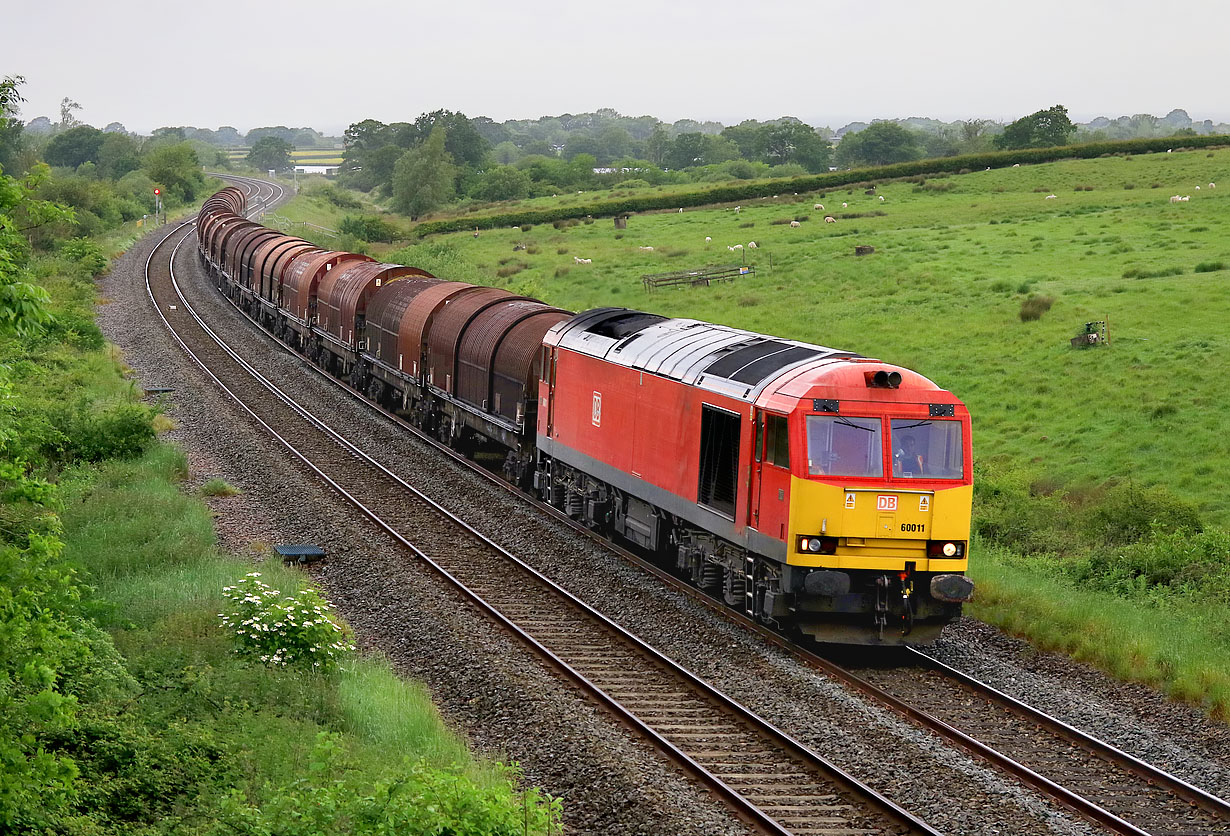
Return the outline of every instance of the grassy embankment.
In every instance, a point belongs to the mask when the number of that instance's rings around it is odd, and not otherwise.
[[[9,389],[0,429],[5,454],[28,464],[27,472],[3,472],[0,620],[6,639],[0,658],[13,677],[0,694],[5,708],[0,829],[14,832],[192,834],[349,832],[384,833],[397,829],[544,833],[558,828],[558,809],[533,792],[515,789],[516,773],[471,757],[462,741],[443,726],[424,688],[398,680],[383,661],[342,654],[343,664],[325,671],[300,666],[270,667],[237,652],[236,638],[221,627],[218,614],[232,608],[222,593],[255,568],[218,550],[208,507],[180,488],[187,474],[184,456],[171,446],[151,441],[151,414],[92,321],[95,290],[87,263],[49,257],[36,261],[30,272],[50,293],[57,324],[35,338],[0,338],[0,357]],[[287,595],[300,595],[307,577],[272,561],[261,566],[262,578]],[[211,496],[227,494],[209,482]]]
[[[1222,405],[1230,401],[1230,377],[1219,373],[1217,358],[1227,356],[1230,264],[1230,149],[1069,161],[880,185],[876,197],[853,189],[749,201],[737,215],[730,208],[636,215],[622,232],[609,219],[439,236],[407,248],[371,245],[373,255],[423,267],[443,277],[509,286],[572,310],[613,304],[702,319],[862,352],[916,369],[963,397],[974,417],[978,487],[972,569],[982,591],[970,612],[1037,641],[1230,715],[1230,547],[1223,532],[1230,523],[1230,449]],[[745,260],[758,272],[730,285],[645,293],[640,275]],[[1086,321],[1110,321],[1111,347],[1076,351],[1067,342]],[[1051,304],[1039,320],[1022,321],[1021,308],[1031,296]],[[1199,521],[1210,528],[1204,535],[1167,539],[1168,530]],[[322,201],[304,197],[283,212],[325,212]],[[875,255],[856,258],[854,245],[874,245]],[[1170,204],[1173,194],[1190,195],[1189,202]]]

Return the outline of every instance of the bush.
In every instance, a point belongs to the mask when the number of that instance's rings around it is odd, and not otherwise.
[[[1194,269],[1194,273],[1214,272],[1226,269],[1226,263],[1221,261],[1213,261],[1209,262],[1200,262]]]
[[[1160,487],[1142,489],[1129,482],[1112,487],[1099,496],[1096,502],[1087,505],[1082,511],[1080,524],[1086,536],[1095,542],[1110,545],[1120,545],[1142,541],[1154,531],[1169,534],[1180,531],[1197,532],[1204,528],[1196,506]]]
[[[232,586],[223,588],[223,595],[230,603],[228,610],[218,616],[237,642],[236,653],[257,658],[267,666],[284,667],[294,664],[324,670],[333,669],[354,647],[348,638],[346,629],[335,619],[327,602],[310,586],[295,595],[283,595],[260,580],[261,572],[251,572]]]
[[[364,215],[355,216],[347,215],[339,222],[338,231],[347,235],[351,235],[368,242],[374,242],[391,243],[398,235],[399,230],[392,224],[378,216]]]
[[[60,254],[64,257],[76,262],[92,276],[97,276],[103,273],[108,265],[108,260],[99,246],[88,238],[75,238],[64,242],[60,248]]]
[[[80,409],[63,416],[56,424],[62,428],[61,455],[66,462],[78,461],[97,462],[114,458],[133,458],[142,452],[155,435],[152,423],[153,411],[146,406],[132,403],[123,403],[98,411]]]
[[[339,208],[357,210],[362,209],[362,204],[357,198],[341,188],[333,184],[326,184],[312,190],[309,194],[313,197],[319,197]]]
[[[1019,314],[1021,321],[1034,321],[1040,319],[1042,315],[1050,309],[1054,301],[1053,297],[1032,295],[1022,302]]]

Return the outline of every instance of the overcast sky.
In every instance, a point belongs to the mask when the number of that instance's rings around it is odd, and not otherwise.
[[[1225,39],[1230,29],[1230,4],[1223,0],[999,2],[839,0],[733,2],[729,0],[487,0],[378,3],[371,0],[111,3],[104,0],[37,0],[6,9],[0,49],[0,75],[24,75],[22,118],[57,117],[65,95],[83,105],[78,118],[100,127],[114,120],[143,133],[163,125],[234,126],[243,131],[262,125],[310,126],[334,134],[364,117],[399,122],[440,107],[500,121],[613,108],[624,114],[724,122],[794,116],[817,126],[913,116],[1008,120],[1061,103],[1075,121],[1184,108],[1194,120],[1230,121]]]

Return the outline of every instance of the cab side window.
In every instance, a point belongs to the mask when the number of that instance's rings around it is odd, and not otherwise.
[[[790,464],[789,454],[787,420],[785,416],[767,415],[765,426],[766,437],[765,450],[765,459],[770,463],[785,468],[789,468]]]

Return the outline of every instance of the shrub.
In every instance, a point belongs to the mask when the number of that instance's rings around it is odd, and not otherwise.
[[[533,227],[533,225],[528,223],[520,224],[520,229],[522,232],[526,232],[530,231]]]
[[[338,208],[358,210],[362,208],[362,204],[357,198],[333,184],[326,184],[310,191],[310,196],[322,198]]]
[[[1185,269],[1177,267],[1161,268],[1154,270],[1145,270],[1141,268],[1130,268],[1124,271],[1122,278],[1136,278],[1143,279],[1182,275]]]
[[[261,572],[251,572],[232,586],[223,588],[223,595],[230,603],[226,611],[218,616],[238,643],[236,654],[254,657],[268,666],[286,667],[292,664],[326,670],[332,669],[354,649],[345,629],[332,613],[328,604],[313,587],[306,587],[296,595],[283,595],[260,580]]]
[[[90,276],[98,276],[108,267],[108,261],[100,247],[88,238],[75,238],[64,242],[60,248],[60,254],[64,257],[74,261],[87,271]]]
[[[1196,265],[1193,272],[1199,273],[1220,271],[1226,269],[1226,263],[1222,261],[1212,261],[1208,262],[1202,262]]]
[[[506,278],[528,268],[529,265],[524,263],[513,263],[500,268],[496,271],[496,275],[500,278]]]
[[[98,411],[79,407],[74,411],[62,412],[56,422],[63,434],[59,440],[59,450],[47,450],[54,458],[58,452],[64,461],[98,462],[113,458],[131,458],[141,453],[155,434],[152,423],[153,411],[141,404],[123,403]]]
[[[1031,295],[1022,302],[1019,314],[1021,321],[1032,321],[1040,319],[1042,315],[1050,309],[1054,301],[1053,297],[1045,296]]]
[[[344,234],[351,235],[364,241],[390,243],[398,236],[398,230],[394,225],[383,219],[376,216],[366,215],[352,216],[347,214],[338,225],[338,231]]]
[[[1129,482],[1110,488],[1100,495],[1097,502],[1087,504],[1082,513],[1081,526],[1091,540],[1109,545],[1120,545],[1142,541],[1154,531],[1169,534],[1179,531],[1198,532],[1204,528],[1196,507],[1189,502],[1175,496],[1164,488],[1158,487],[1143,489]]]
[[[224,480],[220,478],[214,478],[209,480],[201,486],[200,491],[202,495],[214,497],[227,497],[237,495],[241,493],[240,489],[228,483]]]

